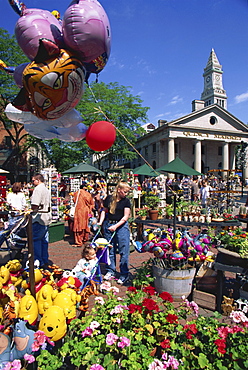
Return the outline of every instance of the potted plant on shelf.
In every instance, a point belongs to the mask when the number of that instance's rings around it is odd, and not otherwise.
[[[144,199],[145,203],[145,205],[148,209],[149,217],[151,220],[156,220],[158,217],[158,206],[160,202],[160,198],[152,193],[151,194],[147,194]]]
[[[137,215],[143,220],[145,220],[148,214],[148,208],[142,208],[137,211]]]

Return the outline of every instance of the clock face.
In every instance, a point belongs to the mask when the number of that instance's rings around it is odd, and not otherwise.
[[[210,83],[210,77],[209,75],[206,79],[207,84],[209,81]]]
[[[219,81],[220,80],[220,76],[218,75],[215,76],[216,81]]]

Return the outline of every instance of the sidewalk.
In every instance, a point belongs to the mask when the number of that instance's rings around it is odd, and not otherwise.
[[[72,247],[72,243],[74,245],[73,236],[69,235],[67,227],[64,239],[60,241],[49,244],[49,260],[63,269],[71,269],[75,266],[77,262],[81,257],[81,248],[76,248]],[[148,253],[139,253],[135,250],[130,253],[130,259],[129,264],[130,270],[130,274],[131,280],[134,276],[137,268],[141,266],[142,262],[146,261],[152,256]],[[122,297],[126,294],[127,287],[131,285],[131,281],[124,286],[116,285],[120,289],[119,296]],[[213,311],[208,310],[204,308],[199,308],[199,313],[204,316],[213,316]],[[90,308],[94,303],[94,297],[90,297]],[[223,316],[222,319],[223,322],[227,322],[229,321],[228,317]],[[101,265],[102,274],[106,273],[105,272],[104,265]],[[117,271],[119,259],[117,254]]]

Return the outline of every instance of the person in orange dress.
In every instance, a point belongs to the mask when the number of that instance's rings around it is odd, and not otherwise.
[[[77,202],[75,210],[73,225],[73,228],[75,243],[74,247],[82,247],[82,244],[88,241],[89,237],[90,229],[88,225],[89,217],[91,217],[94,206],[94,201],[92,196],[89,192],[85,190],[82,184],[79,191],[79,196],[77,191],[73,196],[74,205]],[[77,196],[79,197],[77,201]]]

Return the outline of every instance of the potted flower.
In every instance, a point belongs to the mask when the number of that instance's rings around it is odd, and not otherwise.
[[[220,316],[206,317],[199,315],[197,304],[184,298],[175,307],[172,296],[166,292],[158,293],[154,287],[148,285],[139,290],[134,287],[128,287],[126,296],[119,300],[117,287],[113,287],[109,281],[101,285],[101,290],[106,293],[104,297],[100,296],[95,297],[95,307],[82,318],[73,320],[70,324],[67,333],[62,342],[55,346],[51,353],[45,348],[37,358],[39,370],[73,369],[78,370],[141,370],[166,369],[170,370],[207,369],[247,369],[247,344],[248,336],[247,317],[243,311],[233,311],[230,316],[235,324],[231,326],[220,321]]]
[[[143,220],[145,220],[148,214],[148,208],[141,208],[137,211],[137,215]]]
[[[158,217],[158,206],[160,202],[160,198],[152,193],[151,194],[147,194],[144,199],[145,203],[145,206],[148,207],[149,211],[149,218],[153,220],[156,220]]]

